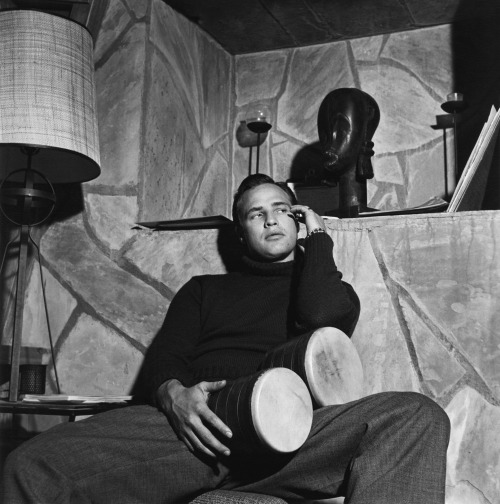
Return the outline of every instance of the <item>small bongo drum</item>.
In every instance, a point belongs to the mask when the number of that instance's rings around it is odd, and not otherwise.
[[[264,370],[228,383],[224,388],[210,395],[208,402],[210,409],[232,430],[233,436],[229,441],[224,437],[224,442],[233,452],[246,453],[261,453],[269,450],[281,453],[291,453],[300,448],[309,434],[312,423],[312,404],[309,392],[303,380],[294,372],[289,369],[278,367]]]
[[[260,369],[283,367],[293,370],[302,378],[308,387],[313,399],[314,407],[319,407],[337,404],[342,404],[362,397],[364,375],[361,361],[353,344],[347,335],[338,329],[330,327],[324,327],[293,339],[268,352],[260,366]]]

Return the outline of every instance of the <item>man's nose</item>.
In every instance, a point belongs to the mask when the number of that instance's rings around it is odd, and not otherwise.
[[[266,215],[265,225],[268,227],[272,226],[277,225],[277,220],[275,215],[273,214],[275,213],[270,213]]]

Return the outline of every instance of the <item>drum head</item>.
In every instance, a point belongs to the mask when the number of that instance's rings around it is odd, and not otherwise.
[[[312,402],[307,387],[301,378],[294,372],[285,368],[273,368],[262,373],[254,387],[251,400],[252,417],[255,430],[262,442],[277,452],[288,453],[295,451],[302,446],[309,434],[312,424]]]
[[[318,405],[323,406],[341,404],[361,398],[363,393],[363,382],[364,378],[362,364],[357,351],[349,337],[337,328],[325,327],[315,331],[309,339],[305,357],[305,370],[311,393]]]

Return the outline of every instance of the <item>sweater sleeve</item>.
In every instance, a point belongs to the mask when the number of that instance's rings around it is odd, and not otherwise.
[[[200,334],[200,313],[201,285],[195,276],[181,288],[174,297],[168,309],[163,325],[153,340],[146,354],[143,367],[143,378],[146,396],[153,404],[156,391],[161,384],[170,379],[176,379],[185,385],[189,383],[192,378],[189,364],[196,344]]]
[[[295,302],[296,323],[300,331],[313,330],[322,327],[335,327],[341,330],[349,336],[352,335],[360,313],[360,302],[352,286],[342,280],[342,275],[337,269],[333,256],[333,241],[327,233],[315,233],[306,239],[304,243],[304,258],[303,267],[299,277]]]

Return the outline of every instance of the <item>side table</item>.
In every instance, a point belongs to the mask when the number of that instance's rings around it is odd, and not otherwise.
[[[70,421],[74,421],[77,416],[92,415],[109,410],[128,406],[130,403],[122,402],[83,403],[79,404],[69,403],[29,403],[20,401],[14,402],[0,400],[0,413],[25,414],[33,414],[50,415],[67,416]]]

